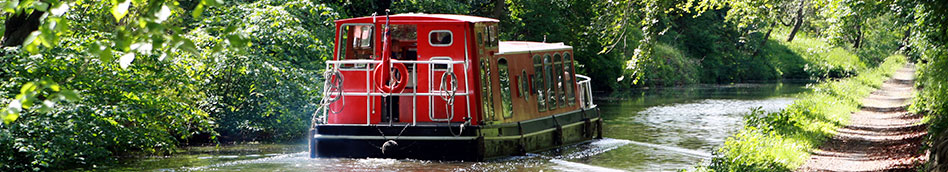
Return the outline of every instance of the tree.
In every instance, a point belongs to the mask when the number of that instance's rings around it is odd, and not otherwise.
[[[793,27],[790,32],[788,36],[787,42],[792,42],[803,23],[804,21],[805,14],[804,10],[806,9],[807,5],[805,0],[800,0],[800,2],[798,6],[797,7],[796,13],[793,22]]]
[[[168,23],[171,16],[180,16],[183,10],[176,1],[149,1],[143,0],[103,1],[86,0],[66,1],[51,0],[47,1],[20,0],[2,1],[3,11],[7,16],[2,46],[17,46],[30,54],[40,54],[40,52],[58,47],[62,37],[76,33],[70,30],[79,30],[103,33],[105,39],[99,39],[85,45],[81,53],[105,62],[118,62],[123,69],[128,67],[137,57],[150,56],[169,57],[178,52],[198,53],[194,43],[189,39],[180,36],[181,28]],[[0,117],[7,123],[14,121],[23,110],[29,110],[35,102],[62,100],[78,98],[74,90],[60,89],[56,82],[36,82],[25,83],[16,98],[0,111]],[[197,19],[206,7],[222,4],[220,0],[199,0],[190,16]],[[231,47],[245,47],[246,36],[235,35],[229,40]],[[85,15],[63,16],[67,13],[78,9]],[[78,22],[104,22],[90,25],[74,25]],[[39,109],[48,109],[54,103],[42,103]],[[112,18],[102,21],[101,14],[110,14]],[[41,95],[48,88],[53,95]],[[117,54],[120,58],[114,59]]]

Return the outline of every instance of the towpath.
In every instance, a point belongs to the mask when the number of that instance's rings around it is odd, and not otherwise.
[[[811,152],[811,158],[797,171],[915,171],[914,168],[927,160],[927,153],[920,151],[921,142],[927,131],[927,126],[920,123],[923,115],[910,113],[905,110],[910,103],[915,90],[913,86],[915,69],[913,64],[908,64],[899,70],[877,90],[868,97],[862,100],[863,105],[860,111],[853,114],[850,120],[850,124],[837,130],[837,134],[828,140],[818,149]]]

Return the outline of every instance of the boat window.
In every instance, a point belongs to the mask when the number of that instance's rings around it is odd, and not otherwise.
[[[575,104],[575,100],[574,85],[575,85],[574,76],[573,61],[570,53],[564,53],[563,65],[565,70],[564,74],[565,82],[565,93],[567,97],[567,101],[569,105],[573,105]]]
[[[526,70],[522,70],[517,82],[518,84],[518,93],[525,101],[529,101],[529,97],[530,92],[528,86],[527,79],[526,77],[528,76]]]
[[[374,26],[367,24],[347,24],[340,27],[339,38],[339,42],[336,44],[338,49],[338,60],[369,59],[373,59],[374,53]],[[346,64],[340,68],[361,69],[366,68],[366,64],[354,65],[356,64]]]
[[[533,56],[534,64],[534,74],[532,79],[533,83],[532,85],[535,96],[536,94],[538,111],[542,112],[546,110],[546,102],[545,95],[543,81],[543,74],[542,70],[543,66],[542,60],[540,55]]]
[[[552,110],[556,108],[556,103],[554,87],[553,70],[553,66],[550,54],[545,54],[543,60],[543,66],[544,80],[545,86],[544,90],[546,96],[543,98],[547,99],[547,109]]]
[[[400,24],[395,25],[391,25],[391,39],[390,48],[392,57],[399,60],[417,60],[417,25]]]
[[[478,24],[478,27],[475,28],[475,32],[476,38],[475,42],[477,42],[479,48],[480,47],[485,47],[485,45],[487,45],[488,38],[488,34],[487,31],[489,26],[484,24]]]
[[[499,45],[498,32],[498,27],[495,23],[494,25],[489,25],[487,31],[488,29],[488,39],[489,37],[488,45],[491,47],[496,47]]]
[[[488,59],[480,59],[480,76],[482,89],[481,92],[483,114],[485,119],[494,120],[493,113],[493,103],[492,88],[490,76],[491,75],[490,70],[490,64]]]
[[[562,56],[557,52],[553,57],[553,63],[554,61],[553,70],[553,75],[555,82],[554,86],[556,94],[555,93],[555,98],[558,103],[559,107],[564,107],[566,105],[565,100],[564,86],[563,67]]]
[[[502,101],[502,113],[504,118],[508,118],[512,117],[512,101],[510,85],[509,72],[508,65],[506,59],[502,58],[498,60],[498,72],[500,88],[501,95]]]
[[[453,36],[451,32],[447,30],[434,30],[429,33],[429,42],[431,46],[442,47],[446,46],[450,46],[452,44]]]

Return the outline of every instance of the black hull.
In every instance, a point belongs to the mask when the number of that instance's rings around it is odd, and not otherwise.
[[[463,126],[459,123],[420,123],[413,126],[406,124],[352,125],[336,125],[330,124],[318,125],[310,131],[310,156],[314,158],[318,157],[327,158],[385,158],[431,160],[460,161],[480,161],[514,155],[522,155],[526,153],[549,149],[602,137],[602,123],[598,108],[578,111],[514,123],[474,126]]]

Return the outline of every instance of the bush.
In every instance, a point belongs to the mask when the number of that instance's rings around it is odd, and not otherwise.
[[[178,18],[168,21],[170,28],[186,28],[182,36],[194,43],[195,52],[168,52],[166,56],[139,54],[128,67],[120,67],[113,57],[121,54],[104,53],[109,58],[97,58],[81,52],[96,40],[107,39],[113,34],[97,31],[110,29],[112,22],[75,23],[75,31],[63,36],[57,48],[43,49],[33,56],[14,50],[4,50],[0,59],[0,103],[7,104],[29,83],[40,84],[39,101],[33,106],[24,105],[18,120],[0,126],[0,171],[17,171],[79,168],[114,162],[116,157],[143,154],[170,154],[180,145],[238,141],[298,141],[304,136],[319,97],[319,74],[325,60],[331,57],[334,28],[332,22],[340,16],[329,6],[308,1],[273,1],[238,2],[208,9],[209,17],[185,20]],[[112,15],[106,10],[79,11],[67,17],[100,19]],[[81,97],[76,100],[59,102],[61,90],[77,90]],[[228,44],[250,43],[250,48],[235,49]],[[233,39],[242,34],[253,37]],[[74,8],[96,8],[81,6]]]
[[[644,74],[642,84],[644,85],[671,86],[691,84],[696,84],[699,80],[700,69],[698,64],[692,59],[685,57],[683,53],[674,47],[664,44],[656,44],[654,50],[653,57],[649,58],[643,65],[646,68],[642,71],[649,71]]]
[[[208,28],[236,26],[237,30],[253,36],[249,41],[252,45],[245,51],[230,51],[220,54],[205,53],[200,56],[188,58],[198,64],[189,70],[205,72],[192,74],[191,77],[208,79],[197,87],[205,90],[208,96],[200,102],[201,108],[209,113],[220,127],[214,128],[220,135],[219,141],[300,141],[307,131],[313,112],[317,109],[321,88],[319,77],[325,61],[331,59],[335,28],[333,21],[341,17],[329,6],[308,1],[300,1],[286,2],[274,0],[249,3],[238,3],[231,6],[211,10],[212,16],[203,19],[189,34],[203,50],[214,48],[227,33],[216,32]]]

